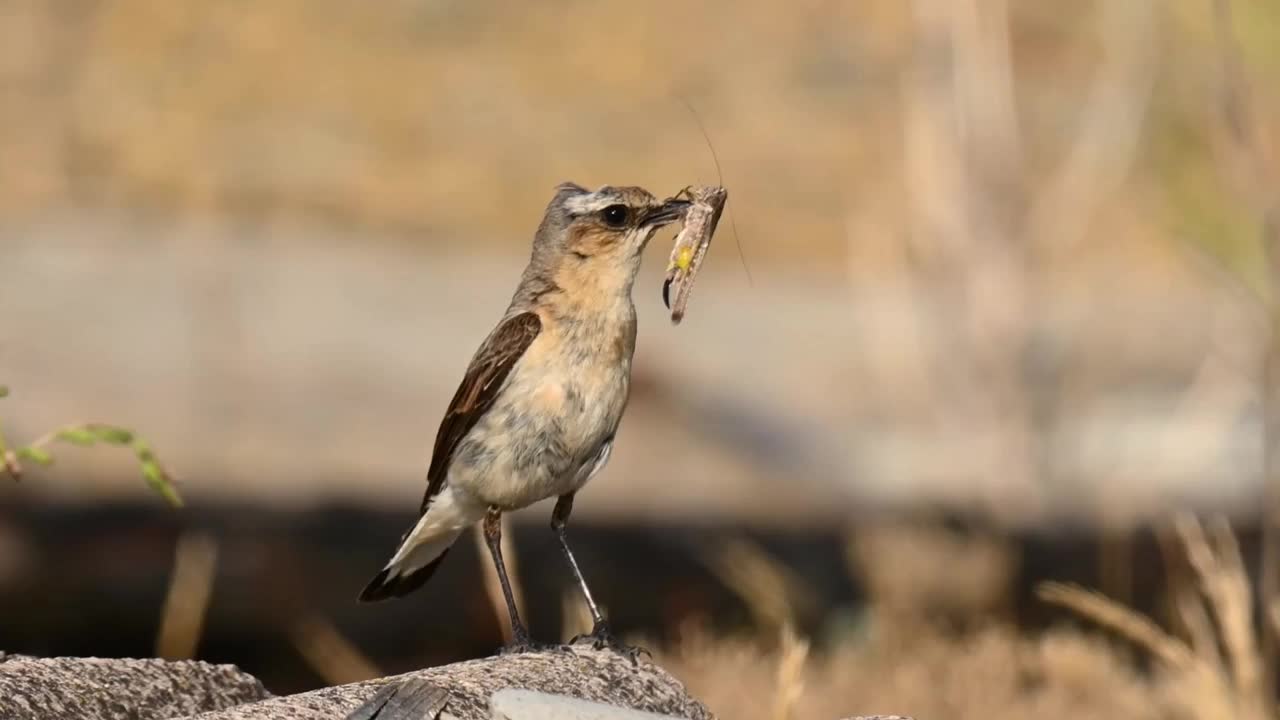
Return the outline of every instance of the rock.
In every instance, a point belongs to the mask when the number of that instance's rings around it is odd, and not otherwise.
[[[8,656],[0,665],[0,716],[8,720],[157,720],[228,708],[265,699],[271,696],[257,679],[230,665],[214,665],[193,661],[171,662],[157,659],[39,658]]]
[[[500,690],[512,688],[534,690],[692,720],[712,720],[713,716],[700,702],[690,696],[680,682],[658,666],[648,662],[636,662],[614,652],[583,647],[572,647],[493,657],[417,671],[403,675],[328,688],[286,697],[279,697],[198,716],[200,720],[334,720],[352,715],[358,720],[414,720],[432,717],[421,710],[398,710],[393,704],[402,703],[405,708],[431,707],[427,702],[439,692],[447,693],[442,716],[464,720],[490,720],[490,697]],[[398,692],[382,689],[394,683]]]
[[[345,720],[392,720],[399,718],[418,720],[457,720],[452,716],[442,712],[449,699],[449,692],[421,677],[386,683],[375,694],[346,716]]]
[[[257,679],[230,665],[153,659],[41,658],[0,653],[0,717],[4,720],[612,720],[714,720],[711,714],[680,682],[658,666],[606,650],[572,646],[482,659],[283,697],[272,697]],[[851,716],[843,720],[912,720],[901,715]]]
[[[490,700],[491,720],[678,720],[669,715],[664,715],[575,698],[521,689],[505,689],[494,693]]]

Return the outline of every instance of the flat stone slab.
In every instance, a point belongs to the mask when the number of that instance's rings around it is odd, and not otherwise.
[[[195,661],[174,662],[156,659],[40,658],[8,655],[0,664],[0,717],[8,720],[159,720],[224,709],[265,699],[271,696],[258,680],[230,665],[216,665]]]
[[[288,696],[273,697],[257,679],[230,665],[152,659],[40,658],[0,653],[0,717],[4,720],[554,720],[713,720],[713,716],[679,681],[658,666],[606,650],[564,646],[525,653],[492,657]],[[912,720],[904,716],[852,716],[845,720]]]
[[[490,700],[490,711],[492,720],[677,720],[675,716],[619,707],[604,703],[522,689],[506,689],[494,693]]]
[[[712,720],[713,716],[701,703],[689,695],[683,684],[657,665],[642,660],[637,662],[614,652],[583,647],[568,647],[486,658],[421,670],[406,674],[269,699],[197,716],[201,720],[339,720],[350,717],[356,720],[411,720],[436,717],[460,720],[491,720],[491,698],[500,691],[513,689],[538,691],[628,709],[692,720]],[[438,703],[438,693],[444,693],[443,706]],[[397,687],[398,693],[383,689],[389,686]]]

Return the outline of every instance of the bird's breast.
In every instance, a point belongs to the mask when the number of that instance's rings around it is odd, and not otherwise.
[[[544,416],[559,430],[561,441],[569,455],[595,454],[602,438],[612,434],[619,422],[629,394],[630,374],[630,357],[616,359],[569,350],[543,371],[535,374],[528,397],[531,410]]]
[[[621,322],[577,323],[547,322],[513,369],[493,408],[469,435],[450,476],[450,482],[466,483],[484,503],[513,508],[577,490],[608,458],[607,447],[615,434],[628,400],[635,324],[624,317]],[[472,444],[484,452],[466,452]]]

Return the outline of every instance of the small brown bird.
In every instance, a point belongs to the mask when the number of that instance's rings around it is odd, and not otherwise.
[[[518,615],[500,551],[500,514],[557,496],[550,523],[593,617],[596,644],[615,643],[567,543],[565,529],[576,492],[606,464],[628,399],[636,330],[636,314],[631,295],[644,248],[659,228],[680,219],[690,203],[680,200],[660,201],[639,187],[602,187],[594,191],[567,182],[559,186],[535,235],[531,258],[505,314],[474,355],[436,435],[419,522],[403,537],[393,557],[359,595],[366,602],[401,596],[418,588],[431,576],[463,529],[483,519],[486,543],[498,573],[513,628],[513,648],[529,648],[529,635]]]

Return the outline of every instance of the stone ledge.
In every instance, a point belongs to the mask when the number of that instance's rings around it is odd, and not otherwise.
[[[394,684],[406,688],[413,682],[423,691],[438,690],[447,694],[442,712],[458,720],[488,720],[492,717],[489,699],[498,691],[511,688],[524,689],[602,703],[616,707],[696,720],[711,720],[714,716],[698,701],[689,695],[683,684],[657,665],[643,661],[637,663],[610,651],[575,647],[480,659],[412,672],[407,674],[270,699],[198,716],[199,720],[334,720],[349,716],[386,687]],[[388,707],[363,714],[377,720],[397,720],[397,715],[407,720],[408,712],[391,712],[392,698],[382,700]]]
[[[257,679],[232,666],[190,661],[173,662],[155,659],[37,658],[0,654],[0,716],[7,720],[375,720],[673,720],[713,720],[713,715],[676,679],[654,663],[633,661],[610,651],[573,647],[480,659],[288,696],[273,697]],[[894,716],[868,716],[845,720],[911,720]]]
[[[233,707],[271,697],[258,680],[230,665],[214,665],[193,661],[172,662],[156,659],[34,658],[24,656],[8,656],[0,664],[0,716],[8,720],[115,720],[119,718],[134,720],[160,720]]]
[[[522,689],[505,689],[494,693],[490,700],[490,711],[492,720],[678,720],[675,716],[619,707],[598,702]],[[441,720],[446,720],[442,715]]]

